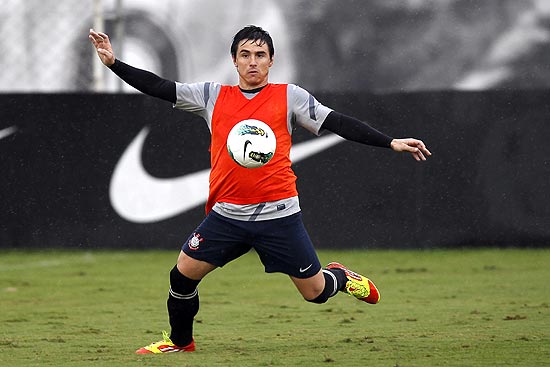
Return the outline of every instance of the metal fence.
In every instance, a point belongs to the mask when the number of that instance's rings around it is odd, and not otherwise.
[[[550,69],[546,66],[550,52],[550,0],[540,0],[220,0],[0,0],[0,92],[70,92],[95,91],[112,92],[132,90],[99,65],[87,37],[88,28],[93,27],[109,33],[118,57],[131,64],[151,71],[170,79],[189,82],[211,80],[227,83],[236,83],[235,71],[229,59],[229,42],[237,30],[247,24],[258,24],[270,31],[275,41],[276,59],[269,78],[275,82],[295,82],[312,91],[380,91],[442,89],[541,88],[550,87]]]
[[[94,27],[109,34],[118,56],[134,65],[151,70],[169,78],[181,78],[187,81],[202,80],[207,76],[202,73],[209,71],[209,77],[224,82],[234,82],[234,69],[229,59],[230,37],[243,25],[259,22],[277,36],[277,50],[287,54],[274,71],[280,80],[292,77],[293,71],[290,50],[288,24],[281,10],[288,1],[265,0],[248,2],[240,0],[229,2],[214,0],[165,0],[154,2],[146,0],[0,0],[0,92],[65,92],[97,90],[109,92],[132,89],[119,83],[103,66],[97,67],[94,51],[87,39],[88,28]],[[196,43],[208,54],[208,58],[198,52],[190,52],[191,45]]]
[[[68,80],[71,76],[76,63],[76,51],[72,46],[76,37],[84,24],[91,17],[93,4],[89,1],[73,0],[52,1],[32,0],[0,0],[0,66],[2,71],[0,75],[0,90],[15,92],[38,91],[59,91],[78,90],[79,86],[71,84]]]

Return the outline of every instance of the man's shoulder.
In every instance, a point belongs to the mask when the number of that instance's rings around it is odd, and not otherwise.
[[[295,88],[296,86],[296,85],[289,83],[269,83],[270,86],[274,88]]]
[[[176,81],[176,86],[179,88],[203,89],[206,87],[207,88],[220,88],[225,85],[218,82],[207,81],[193,82],[182,82]]]

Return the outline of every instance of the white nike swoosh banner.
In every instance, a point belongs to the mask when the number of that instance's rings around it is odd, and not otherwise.
[[[205,204],[208,196],[210,169],[206,169],[178,177],[162,179],[151,176],[144,168],[141,157],[144,142],[150,130],[146,126],[128,146],[114,169],[110,185],[110,199],[112,207],[123,218],[134,223],[149,223],[164,220]],[[344,140],[335,134],[326,136],[297,144],[292,147],[290,157],[293,162],[298,162],[322,151]]]
[[[0,139],[6,138],[7,137],[11,135],[17,131],[17,127],[15,126],[10,126],[12,127],[5,128],[1,130],[0,131]]]

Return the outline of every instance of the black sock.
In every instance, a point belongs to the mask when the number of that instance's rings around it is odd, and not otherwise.
[[[179,272],[176,266],[170,271],[170,290],[167,302],[167,305],[171,330],[170,338],[175,345],[182,347],[188,345],[193,340],[193,320],[199,309],[199,298],[197,286],[200,281],[188,278]]]
[[[337,283],[337,287],[338,291],[343,291],[348,280],[344,270],[337,268],[333,268],[331,269],[323,269],[323,271],[328,271],[332,273],[336,277]]]
[[[323,269],[323,273],[325,280],[325,286],[321,294],[314,299],[308,301],[315,303],[321,304],[326,302],[329,298],[337,294],[340,289],[343,288],[341,275],[343,274],[346,281],[345,273],[340,269]]]

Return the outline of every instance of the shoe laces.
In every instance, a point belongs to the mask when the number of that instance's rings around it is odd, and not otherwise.
[[[162,334],[164,342],[168,343],[172,343],[172,342],[168,333],[165,329],[164,331],[163,329]]]

